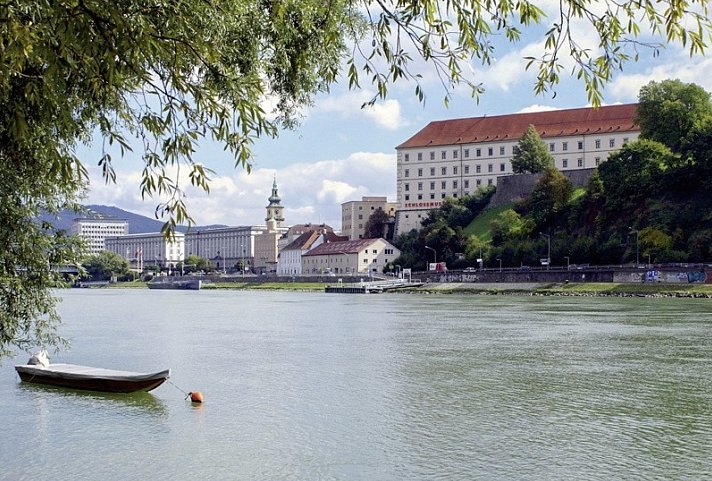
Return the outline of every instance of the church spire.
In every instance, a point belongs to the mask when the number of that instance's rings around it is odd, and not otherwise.
[[[278,194],[278,191],[276,179],[276,174],[274,177],[273,184],[268,206],[266,206],[267,214],[265,221],[269,221],[273,218],[279,228],[284,221],[283,212],[283,207],[281,204],[281,199]]]

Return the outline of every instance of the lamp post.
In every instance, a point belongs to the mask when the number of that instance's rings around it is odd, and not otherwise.
[[[434,255],[434,264],[437,264],[437,254],[435,249],[431,247],[427,246],[425,246],[425,248],[432,251]]]
[[[547,270],[549,270],[551,261],[550,253],[551,243],[551,236],[550,234],[540,233],[542,235],[546,237],[547,239]]]
[[[569,256],[565,256],[565,257],[567,264],[567,270],[569,270],[570,266],[570,258]]]
[[[639,264],[639,231],[636,229],[631,228],[633,227],[629,227],[630,233],[631,233],[635,232],[636,236],[636,268],[638,268]]]
[[[500,258],[495,259],[499,262],[499,271],[501,274],[502,270],[502,262],[501,258]]]

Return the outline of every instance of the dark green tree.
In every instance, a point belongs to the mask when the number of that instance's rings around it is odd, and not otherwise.
[[[89,277],[94,280],[109,280],[113,277],[125,277],[129,271],[129,264],[123,257],[116,253],[108,251],[103,251],[100,253],[89,257],[83,264],[84,267]]]
[[[559,170],[552,166],[548,166],[543,173],[526,202],[525,205],[528,215],[535,223],[537,227],[548,232],[555,227],[557,220],[568,206],[573,192],[573,187],[571,183]]]
[[[641,130],[641,137],[662,143],[676,153],[680,152],[687,136],[696,126],[712,117],[712,103],[709,93],[699,86],[691,83],[684,83],[679,80],[666,80],[658,83],[653,81],[641,88],[639,95],[639,101],[636,120]]]
[[[541,139],[534,126],[530,124],[526,131],[513,150],[513,156],[511,162],[513,172],[517,174],[526,173],[538,173],[543,171],[550,166],[553,166],[554,160],[546,145]]]
[[[365,238],[385,238],[387,230],[387,225],[391,219],[383,209],[379,207],[370,215],[364,227],[365,234]]]

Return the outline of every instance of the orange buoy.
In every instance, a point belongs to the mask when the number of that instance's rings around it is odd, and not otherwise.
[[[197,391],[193,392],[190,392],[189,395],[192,403],[202,403],[203,401],[203,396],[201,392]]]

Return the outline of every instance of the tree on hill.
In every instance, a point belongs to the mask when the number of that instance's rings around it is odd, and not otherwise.
[[[300,108],[310,103],[317,92],[325,92],[337,81],[342,64],[351,89],[370,81],[375,92],[367,104],[386,98],[390,84],[405,79],[415,82],[415,96],[425,99],[421,73],[411,65],[421,59],[428,63],[445,87],[446,102],[459,83],[467,85],[475,97],[483,92],[475,69],[468,68],[473,58],[487,65],[492,59],[494,37],[519,42],[522,27],[536,31],[540,24],[550,24],[542,8],[532,2],[455,0],[444,5],[434,0],[386,4],[369,2],[297,0],[285,2],[179,0],[170,3],[152,0],[49,2],[9,0],[0,5],[2,58],[0,65],[0,161],[3,167],[0,221],[4,249],[0,253],[0,295],[2,306],[0,347],[55,344],[52,330],[58,320],[49,288],[54,282],[49,274],[38,275],[52,257],[68,263],[77,262],[76,253],[61,242],[49,225],[29,226],[41,210],[53,212],[75,204],[88,179],[85,165],[76,153],[78,142],[88,142],[97,131],[106,147],[97,161],[107,181],[115,180],[112,146],[125,155],[135,147],[145,163],[139,188],[143,197],[157,197],[156,216],[164,221],[167,235],[179,224],[191,222],[181,185],[183,181],[209,191],[211,170],[196,157],[201,140],[215,141],[223,146],[238,167],[250,169],[250,146],[259,137],[276,135],[280,127],[294,126]],[[605,2],[590,6],[567,0],[560,4],[556,25],[543,33],[542,52],[524,62],[537,73],[533,91],[541,93],[556,89],[563,58],[573,60],[573,73],[583,80],[590,103],[600,105],[602,86],[646,45],[654,50],[666,43],[680,43],[694,53],[703,52],[712,27],[704,0],[670,4],[664,16],[655,2]],[[643,44],[637,38],[639,21],[660,36],[660,42]],[[593,55],[575,39],[593,33],[600,51]],[[264,99],[273,99],[274,111],[264,112]],[[581,22],[591,30],[581,34]]]
[[[385,238],[387,230],[387,225],[391,218],[388,215],[383,209],[379,207],[370,215],[364,227],[365,234],[365,238]]]
[[[554,165],[554,160],[546,145],[541,139],[534,126],[530,124],[526,131],[513,150],[513,156],[511,160],[512,169],[515,174],[530,173],[538,173],[543,171],[548,167]]]
[[[548,232],[555,226],[557,218],[562,214],[569,204],[573,191],[573,187],[570,181],[557,169],[552,165],[546,168],[525,203],[525,208],[529,212],[529,216],[535,223],[537,227]]]
[[[667,146],[675,153],[679,153],[688,136],[693,130],[712,117],[712,102],[710,98],[710,94],[701,87],[692,83],[684,83],[679,80],[666,80],[658,83],[653,81],[640,89],[636,121],[641,128],[640,137],[657,141]]]

